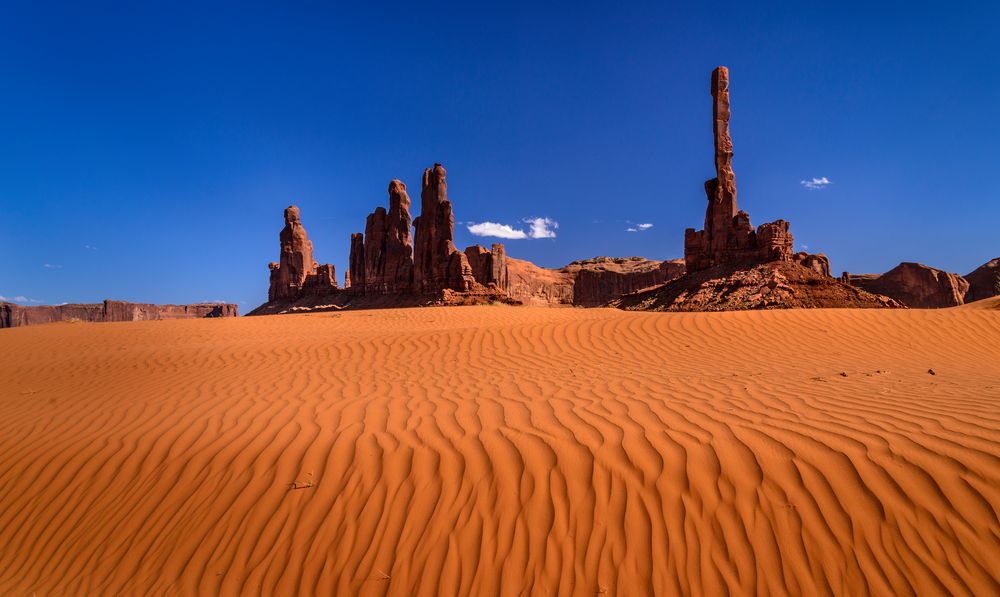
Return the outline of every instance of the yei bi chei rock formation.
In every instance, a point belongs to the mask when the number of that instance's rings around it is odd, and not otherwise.
[[[281,261],[269,265],[271,272],[268,302],[254,310],[250,315],[331,308],[411,306],[427,304],[463,304],[487,302],[513,302],[508,291],[509,279],[505,247],[495,243],[490,250],[474,244],[462,252],[454,245],[454,218],[447,192],[446,170],[440,163],[423,172],[420,216],[411,220],[410,209],[411,203],[405,183],[393,179],[388,186],[389,208],[379,206],[366,217],[365,232],[351,234],[349,264],[343,288],[338,285],[333,265],[317,265],[313,258],[313,247],[301,223],[299,209],[293,205],[285,210],[285,228],[280,232]]]

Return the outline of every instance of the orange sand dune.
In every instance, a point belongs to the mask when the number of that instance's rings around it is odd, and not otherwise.
[[[997,595],[1000,587],[1000,313],[983,309],[884,311],[842,310],[673,314],[493,306],[114,324],[57,324],[0,331],[0,595],[616,595],[677,594],[862,595]]]

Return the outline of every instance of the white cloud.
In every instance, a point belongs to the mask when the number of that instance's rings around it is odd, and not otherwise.
[[[640,230],[648,230],[648,229],[653,227],[653,223],[641,223],[643,224],[638,224],[637,227]]]
[[[530,226],[527,231],[504,224],[487,221],[479,223],[469,223],[467,227],[468,231],[475,236],[492,237],[507,239],[529,239],[552,238],[556,237],[555,231],[558,227],[558,222],[546,217],[526,218],[522,221]]]
[[[559,227],[558,222],[546,217],[539,217],[535,218],[527,218],[523,221],[531,226],[528,235],[532,239],[546,238],[555,238],[556,234],[554,230]]]
[[[801,248],[804,250],[808,250],[809,248],[810,247],[806,244],[801,244]]]
[[[828,178],[824,177],[816,178],[815,177],[810,180],[801,180],[799,183],[809,190],[820,190],[832,183]]]
[[[638,229],[636,228],[631,227],[626,229],[626,232],[632,232],[630,233],[638,232]]]
[[[470,224],[466,227],[470,233],[476,236],[487,237],[494,237],[506,239],[522,239],[527,238],[527,234],[523,230],[515,229],[508,225],[491,222],[487,222],[489,221],[476,224]]]
[[[43,266],[44,268],[53,269],[60,269],[64,266],[56,264],[44,263]]]
[[[637,225],[626,228],[626,232],[634,233],[637,232],[645,231],[653,227],[653,224],[649,223],[636,224]]]
[[[39,303],[40,301],[36,299],[26,297],[22,295],[12,296],[14,297],[7,297],[0,294],[0,301],[12,302],[17,303]]]
[[[83,248],[89,250],[97,251],[99,249],[95,246],[89,245],[83,245]]]

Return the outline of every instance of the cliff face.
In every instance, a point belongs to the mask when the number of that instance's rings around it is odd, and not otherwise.
[[[870,292],[890,297],[909,307],[922,308],[937,308],[963,305],[970,283],[962,276],[913,262],[905,262],[883,274],[869,274],[853,275],[845,272],[842,279],[850,284],[864,289]]]
[[[625,259],[604,257],[582,262],[575,262],[564,268],[570,271],[576,270],[573,297],[573,305],[591,307],[602,306],[619,297],[651,288],[682,276],[685,272],[684,260],[657,261],[634,257]]]
[[[510,293],[513,298],[525,304],[554,306],[559,305],[571,305],[589,307],[602,306],[619,297],[663,284],[684,274],[684,264],[682,260],[661,261],[635,257],[624,258],[598,257],[594,259],[575,261],[560,269],[543,268],[527,261],[508,258],[510,277]]]
[[[237,305],[229,304],[156,305],[107,300],[99,304],[71,304],[55,306],[23,306],[10,303],[0,303],[0,328],[18,327],[28,325],[66,321],[103,322],[120,322],[153,320],[228,317],[238,317]]]

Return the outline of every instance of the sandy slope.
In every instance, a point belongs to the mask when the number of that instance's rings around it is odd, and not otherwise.
[[[0,331],[0,595],[186,595],[203,594],[524,595],[763,594],[995,595],[1000,592],[1000,316],[992,310],[890,311],[836,310],[678,314],[516,307],[467,307],[116,324],[57,324]]]

